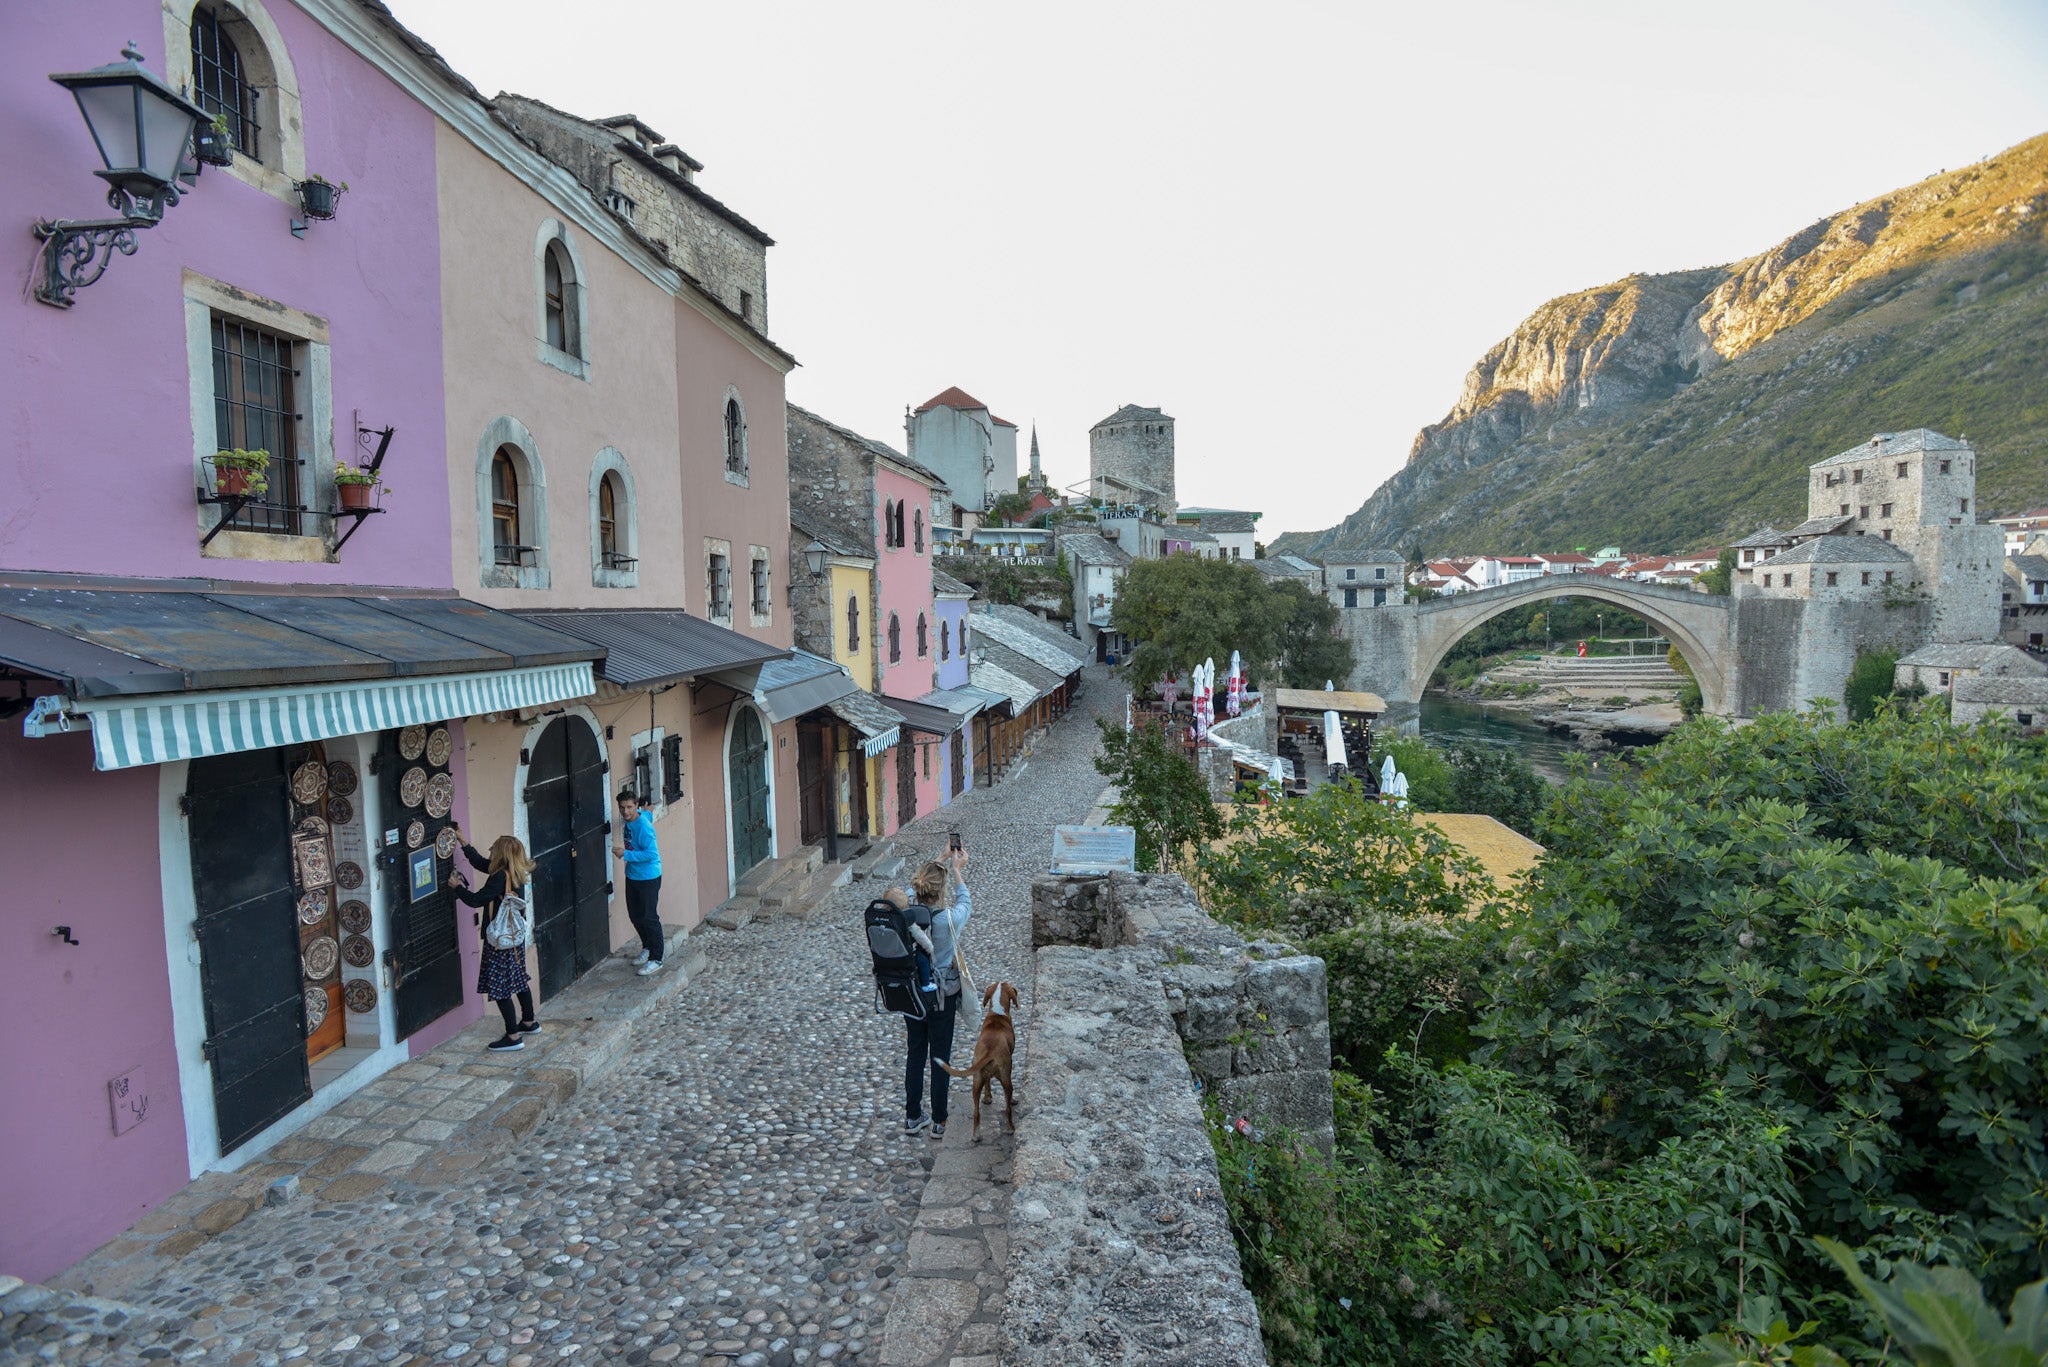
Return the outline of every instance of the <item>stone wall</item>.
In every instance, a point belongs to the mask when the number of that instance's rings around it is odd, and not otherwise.
[[[1205,1367],[1265,1363],[1256,1305],[1244,1286],[1201,1105],[1205,1092],[1262,1128],[1297,1130],[1328,1153],[1333,1141],[1325,971],[1322,961],[1273,943],[1247,943],[1200,911],[1185,883],[1173,876],[1119,874],[1106,877],[1043,876],[1033,884],[1034,1001],[1027,1029],[1025,1103],[1015,1155],[1008,1290],[1003,1320],[1004,1362]]]

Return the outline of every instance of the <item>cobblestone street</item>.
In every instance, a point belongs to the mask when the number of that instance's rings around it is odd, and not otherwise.
[[[803,920],[779,918],[691,937],[711,959],[702,977],[638,1020],[627,1057],[553,1112],[527,1139],[437,1183],[398,1181],[368,1199],[331,1201],[315,1196],[255,1214],[112,1294],[141,1313],[111,1339],[46,1332],[0,1348],[0,1359],[74,1362],[197,1361],[223,1367],[284,1362],[506,1364],[577,1362],[733,1367],[882,1360],[882,1326],[903,1282],[928,1171],[957,1184],[942,1154],[971,1145],[965,1081],[952,1083],[953,1119],[942,1142],[901,1134],[902,1023],[874,1013],[859,912],[883,884],[858,878]],[[1081,820],[1102,790],[1092,716],[1122,706],[1122,688],[1096,667],[1073,711],[1041,738],[1019,774],[913,823],[893,840],[910,862],[941,852],[949,829],[962,830],[977,911],[963,942],[977,982],[1008,978],[1026,994],[1021,1018],[1030,1020],[1029,879],[1048,864],[1052,826]],[[983,1284],[983,1337],[991,1354],[1001,1286]],[[953,1057],[970,1054],[978,1013],[963,1008]],[[997,1109],[984,1117],[983,1145],[1007,1148]]]

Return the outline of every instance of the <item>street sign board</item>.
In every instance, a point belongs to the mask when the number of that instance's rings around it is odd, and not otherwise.
[[[1135,830],[1127,826],[1057,826],[1054,831],[1052,873],[1102,873],[1135,871]]]

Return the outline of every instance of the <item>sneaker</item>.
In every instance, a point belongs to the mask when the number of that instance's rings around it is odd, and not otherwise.
[[[488,1047],[490,1051],[511,1051],[520,1050],[525,1047],[524,1040],[514,1035],[509,1035],[491,1043]]]
[[[645,964],[650,961],[651,956],[649,952],[643,948],[634,960],[634,965],[637,967]]]
[[[924,1129],[929,1122],[922,1115],[917,1117],[907,1118],[904,1123],[904,1135],[909,1136],[916,1135]]]
[[[540,1032],[543,1027],[537,1020],[527,1020],[519,1023],[516,1027],[516,1032],[523,1035]]]
[[[637,969],[637,976],[650,976],[660,972],[663,966],[660,960],[649,959]]]
[[[942,1139],[945,1132],[945,1124],[942,1122],[933,1122],[930,1128],[930,1131],[932,1140],[937,1141]]]

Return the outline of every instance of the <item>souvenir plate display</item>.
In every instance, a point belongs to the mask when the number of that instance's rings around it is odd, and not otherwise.
[[[406,829],[405,840],[408,849],[418,849],[425,841],[425,824],[419,820],[413,820]]]
[[[300,923],[310,926],[319,924],[325,917],[328,905],[328,892],[324,889],[303,893],[297,903],[297,913]]]
[[[409,725],[401,731],[399,742],[399,751],[402,758],[409,762],[419,759],[425,747],[426,739],[426,728],[421,725]]]
[[[335,796],[330,792],[326,808],[329,820],[336,825],[345,825],[352,821],[354,816],[354,808],[352,802],[344,797]]]
[[[337,885],[346,890],[352,890],[362,886],[364,876],[362,868],[353,861],[342,861],[335,870],[334,880]]]
[[[435,849],[438,856],[443,859],[452,859],[460,844],[459,834],[453,825],[442,828],[435,838]]]
[[[371,926],[371,913],[366,903],[360,900],[351,899],[343,903],[340,909],[340,922],[343,930],[353,935],[367,935]]]
[[[351,797],[358,787],[358,774],[352,763],[345,761],[335,761],[328,766],[327,783],[330,796],[339,797]]]
[[[364,968],[371,965],[375,956],[374,947],[369,937],[359,934],[351,934],[344,938],[341,950],[343,961],[351,967]]]
[[[302,963],[305,975],[310,980],[318,981],[333,975],[339,955],[339,947],[333,937],[323,936],[312,940],[302,951]]]
[[[429,764],[436,767],[446,767],[452,754],[452,741],[448,731],[444,726],[433,730],[426,741],[425,756]]]
[[[312,987],[305,989],[303,997],[307,1029],[309,1033],[317,1031],[324,1022],[329,1008],[328,994],[325,988]]]
[[[377,1002],[377,990],[369,980],[355,979],[347,982],[344,986],[344,995],[348,1011],[360,1014],[366,1014],[375,1010]]]
[[[399,793],[402,804],[409,809],[420,806],[428,781],[425,769],[417,766],[407,770],[401,779]]]
[[[427,816],[437,819],[445,817],[452,806],[453,783],[451,775],[439,772],[427,781],[424,798]]]
[[[324,766],[315,761],[307,761],[293,772],[290,782],[293,799],[303,805],[310,805],[317,802],[327,787],[327,774]]]
[[[317,815],[308,815],[300,820],[295,828],[299,835],[321,837],[328,835],[329,827],[327,821]]]
[[[330,849],[324,833],[298,833],[293,837],[294,861],[301,889],[308,892],[321,891],[330,886],[334,880]],[[362,872],[357,868],[356,874],[359,884]],[[343,884],[352,887],[358,884]]]

